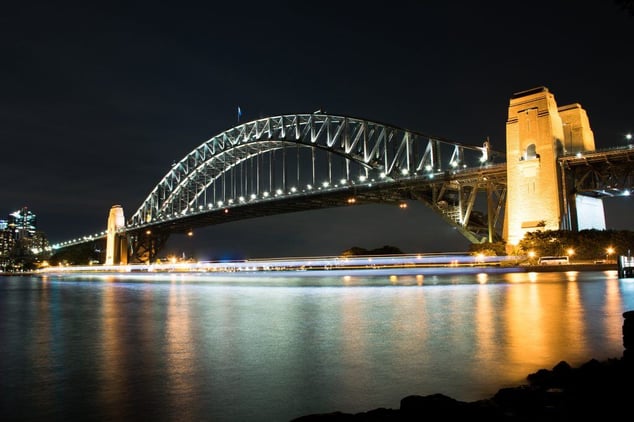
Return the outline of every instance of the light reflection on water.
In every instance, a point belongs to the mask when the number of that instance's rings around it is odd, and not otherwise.
[[[213,276],[170,274],[161,276],[49,278],[0,277],[0,413],[19,420],[69,419],[121,421],[134,419],[239,421],[286,420],[305,414],[337,411],[356,412],[382,407],[398,408],[400,399],[411,394],[442,393],[466,402],[489,397],[502,387],[524,383],[527,374],[565,360],[574,365],[597,359],[622,356],[622,311],[634,309],[634,280],[618,280],[616,272],[480,273],[466,274],[384,274],[376,277],[354,274],[295,276]]]

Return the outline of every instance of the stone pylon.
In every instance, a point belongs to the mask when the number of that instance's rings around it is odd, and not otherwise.
[[[106,256],[105,265],[123,265],[127,264],[127,240],[125,235],[120,233],[120,229],[125,227],[125,222],[123,208],[119,205],[113,205],[110,210],[108,219],[107,228]]]

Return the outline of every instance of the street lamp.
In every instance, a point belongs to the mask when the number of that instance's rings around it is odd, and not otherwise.
[[[610,255],[614,254],[615,251],[613,247],[612,248],[611,246],[606,249],[606,260],[608,263],[610,259]]]
[[[572,257],[575,253],[574,249],[572,248],[568,248],[566,253],[569,258],[569,260],[573,258]]]

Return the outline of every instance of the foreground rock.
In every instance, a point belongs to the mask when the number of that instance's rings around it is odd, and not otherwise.
[[[624,312],[623,339],[625,349],[623,357],[601,361],[593,359],[575,369],[563,360],[550,370],[542,369],[527,376],[527,384],[512,388],[500,389],[492,398],[471,402],[463,402],[441,394],[422,396],[411,395],[401,400],[399,409],[378,408],[370,411],[353,414],[338,412],[302,416],[290,422],[351,421],[439,421],[476,419],[490,421],[561,421],[584,420],[600,418],[613,421],[634,419],[634,323],[634,311]]]

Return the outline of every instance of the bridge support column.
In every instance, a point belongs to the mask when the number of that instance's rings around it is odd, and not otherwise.
[[[506,131],[507,169],[507,178],[508,188],[503,237],[510,247],[517,245],[526,232],[541,230],[558,230],[570,227],[567,221],[570,215],[568,209],[572,193],[561,178],[558,157],[567,153],[577,152],[594,149],[594,138],[590,129],[586,113],[579,104],[575,104],[558,108],[553,95],[544,86],[527,91],[516,93],[510,101]]]
[[[105,265],[125,265],[128,261],[128,255],[127,240],[125,235],[118,233],[120,229],[125,227],[125,222],[123,210],[120,205],[113,205],[110,210],[107,226],[106,249],[106,254]]]

